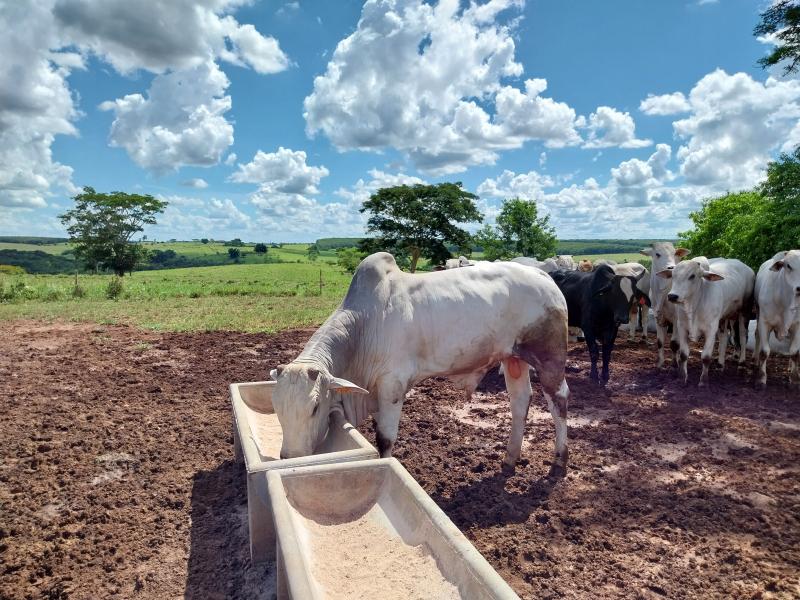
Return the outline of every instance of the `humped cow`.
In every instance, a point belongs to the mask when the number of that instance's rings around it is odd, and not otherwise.
[[[646,298],[636,286],[637,282],[643,275],[637,276],[617,275],[609,265],[602,265],[591,273],[558,270],[550,274],[567,300],[569,326],[582,328],[591,358],[591,366],[590,379],[605,386],[609,378],[610,360],[619,325],[628,322],[631,309],[640,298]],[[599,356],[598,339],[602,347],[603,362],[602,369],[602,376],[598,376],[597,365]]]
[[[591,272],[593,269],[593,264],[591,260],[587,259],[581,259],[578,264],[578,270],[584,272]]]
[[[705,386],[708,382],[708,372],[711,361],[715,339],[719,337],[718,363],[724,370],[728,336],[728,324],[731,320],[737,324],[741,340],[739,363],[744,363],[746,356],[745,339],[752,306],[755,274],[748,266],[735,259],[696,257],[679,263],[672,269],[665,269],[658,272],[658,277],[672,279],[672,287],[667,297],[669,302],[675,304],[676,316],[673,338],[677,332],[679,348],[679,372],[686,384],[688,380],[687,366],[689,353],[689,341],[697,342],[701,335],[705,338],[701,358],[703,363],[699,386]]]
[[[772,332],[779,341],[787,340],[789,346],[788,353],[790,357],[790,381],[796,385],[800,385],[800,250],[791,250],[784,252],[780,252],[762,264],[757,275],[755,285],[755,299],[757,315],[756,339],[754,356],[758,371],[757,382],[760,386],[765,386],[767,376],[766,365],[771,349],[769,336]]]
[[[577,266],[573,259],[573,255],[557,255],[554,259],[559,269],[573,271],[577,269]]]
[[[466,257],[462,255],[455,259],[448,259],[445,263],[445,269],[451,269],[464,267],[469,266],[474,266],[475,263],[471,261]]]
[[[554,421],[556,434],[553,473],[563,472],[567,463],[567,431],[566,420],[569,389],[564,377],[567,345],[567,305],[559,289],[545,273],[511,263],[481,263],[472,268],[425,274],[404,274],[389,253],[376,253],[364,259],[357,269],[343,302],[314,334],[295,360],[270,372],[276,383],[272,401],[284,434],[281,458],[310,455],[326,436],[330,412],[340,410],[355,425],[371,414],[375,417],[377,444],[382,457],[390,456],[397,436],[404,396],[413,385],[431,376],[448,376],[470,394],[490,367],[500,361],[504,364],[506,387],[511,401],[512,429],[504,462],[512,470],[520,456],[524,425],[532,392],[527,366],[535,367]]]
[[[637,302],[633,304],[630,314],[629,329],[629,340],[634,341],[640,316],[642,325],[642,340],[647,340],[647,326],[649,314],[649,307],[645,298],[651,300],[649,296],[651,285],[651,280],[650,273],[641,263],[631,262],[618,264],[613,265],[612,268],[616,275],[629,276],[637,278],[636,288],[642,293]]]
[[[518,263],[527,266],[539,268],[547,273],[560,269],[554,258],[550,258],[540,261],[534,258],[521,256],[511,259],[511,262]]]
[[[658,367],[664,367],[664,351],[668,329],[676,323],[675,305],[668,301],[667,297],[671,290],[672,279],[663,277],[651,277],[649,296],[651,300],[651,307],[654,314],[656,325],[658,356]],[[680,260],[691,252],[686,248],[675,248],[671,242],[655,242],[648,248],[641,249],[640,253],[650,257],[652,261],[652,273],[656,274],[664,270],[672,270]],[[679,345],[676,335],[673,335],[670,347],[673,353],[673,365],[677,366],[677,361]]]

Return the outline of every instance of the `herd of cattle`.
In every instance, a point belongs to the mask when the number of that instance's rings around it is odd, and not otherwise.
[[[757,316],[756,345],[757,382],[764,386],[771,339],[789,340],[790,382],[800,384],[800,249],[779,253],[762,265],[757,275],[739,260],[701,257],[682,260],[690,251],[660,241],[641,251],[652,259],[652,274],[639,263],[614,264],[609,261],[575,261],[565,255],[542,261],[521,257],[508,262],[469,261],[464,256],[449,262],[439,273],[409,274],[401,271],[390,253],[375,253],[362,261],[340,306],[315,333],[295,360],[270,372],[277,382],[273,395],[273,404],[284,433],[281,458],[310,455],[326,436],[330,412],[340,411],[356,426],[370,414],[375,418],[377,443],[382,456],[390,456],[396,440],[403,401],[410,387],[431,376],[446,376],[460,386],[469,397],[490,368],[500,362],[511,404],[512,424],[504,465],[512,470],[520,456],[524,425],[532,392],[528,368],[534,368],[556,425],[554,473],[564,472],[567,462],[567,407],[570,391],[564,377],[569,327],[581,328],[591,355],[591,379],[602,384],[608,381],[611,352],[620,324],[630,323],[630,334],[635,335],[637,316],[641,311],[646,336],[649,306],[653,311],[658,343],[658,366],[663,366],[667,334],[671,333],[670,349],[685,383],[690,342],[704,337],[700,385],[706,385],[715,340],[719,342],[718,360],[723,369],[729,336],[739,348],[739,363],[745,362],[748,326],[753,310]],[[602,372],[596,366],[602,349]]]

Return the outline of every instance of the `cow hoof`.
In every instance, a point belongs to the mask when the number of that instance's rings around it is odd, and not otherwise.
[[[764,381],[756,381],[755,384],[755,388],[762,391],[766,389],[766,382]]]
[[[548,478],[551,479],[562,479],[566,477],[566,467],[557,463],[553,463],[549,469]]]
[[[501,465],[501,471],[503,475],[510,476],[515,473],[515,464],[509,464],[504,460]]]

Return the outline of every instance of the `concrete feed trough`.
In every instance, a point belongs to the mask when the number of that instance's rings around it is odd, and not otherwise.
[[[383,600],[418,598],[513,599],[517,596],[397,460],[389,458],[342,464],[333,464],[276,471],[268,473],[270,494],[278,541],[278,598],[319,599],[379,598]]]
[[[313,456],[279,460],[279,454],[282,442],[282,431],[272,405],[272,392],[276,382],[235,383],[230,385],[230,390],[234,422],[234,453],[238,461],[244,460],[247,472],[248,508],[251,557],[254,563],[275,558],[275,540],[274,525],[268,495],[266,472],[276,469],[378,458],[378,452],[354,427],[335,414],[332,418],[328,435],[321,446]]]

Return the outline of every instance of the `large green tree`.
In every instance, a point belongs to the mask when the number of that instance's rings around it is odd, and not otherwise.
[[[109,269],[119,276],[132,272],[138,263],[145,259],[147,252],[143,245],[134,243],[132,239],[135,234],[142,231],[144,226],[156,224],[156,215],[162,212],[168,204],[149,195],[129,194],[121,192],[100,193],[89,187],[84,187],[82,192],[74,197],[75,207],[60,216],[74,246],[76,256],[93,269]]]
[[[758,61],[763,68],[771,67],[785,62],[784,71],[786,75],[796,72],[800,66],[800,2],[796,0],[780,0],[771,4],[761,15],[761,20],[754,30],[754,34],[760,36],[772,35],[777,43],[772,51],[765,57]]]
[[[496,221],[496,228],[486,225],[475,236],[477,244],[482,247],[486,260],[505,259],[522,255],[541,259],[554,255],[556,250],[557,240],[554,228],[550,225],[548,214],[540,218],[535,201],[516,198],[504,201]]]
[[[471,236],[455,224],[482,221],[482,216],[474,202],[477,196],[463,189],[462,184],[452,183],[404,185],[380,189],[364,202],[360,211],[369,213],[367,231],[378,236],[364,240],[359,245],[362,250],[368,252],[382,250],[400,254],[406,252],[410,258],[409,270],[415,272],[420,257],[425,257],[436,263],[444,262],[451,255],[446,245],[453,245],[465,249],[470,246]]]

